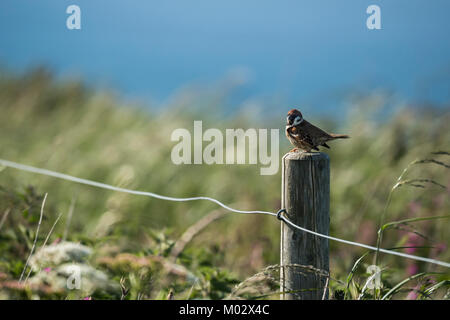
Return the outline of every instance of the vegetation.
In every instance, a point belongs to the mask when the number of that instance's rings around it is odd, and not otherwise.
[[[56,299],[165,299],[173,295],[174,299],[278,298],[279,221],[269,216],[226,213],[210,202],[171,202],[109,191],[7,168],[0,168],[0,299]],[[205,127],[228,128],[283,128],[287,107],[279,107],[276,118],[255,120],[246,109],[227,115],[222,111],[227,102],[224,95],[203,95],[193,91],[184,91],[176,95],[162,108],[154,110],[123,102],[111,93],[94,91],[78,81],[58,81],[44,68],[20,75],[0,73],[0,158],[127,188],[180,197],[205,195],[216,198],[236,208],[277,212],[280,205],[280,175],[261,176],[257,165],[174,165],[170,160],[170,152],[175,143],[169,140],[175,128],[192,128],[194,119],[202,119]],[[382,247],[450,262],[449,240],[450,136],[450,111],[448,107],[392,106],[390,97],[380,92],[352,99],[345,121],[337,123],[330,119],[311,119],[331,129],[350,134],[351,139],[334,143],[329,151],[331,159],[331,235],[363,243]],[[366,251],[364,249],[330,242],[330,297],[337,299],[449,299],[450,269],[398,257]],[[82,266],[83,279],[87,279],[80,290],[68,290],[65,281],[72,265]],[[366,269],[377,260],[382,271],[382,289],[372,290],[365,286],[369,276]],[[282,134],[281,154],[290,149]],[[25,269],[32,248],[34,253]]]

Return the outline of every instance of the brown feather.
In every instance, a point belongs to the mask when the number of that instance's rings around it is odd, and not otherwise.
[[[343,139],[350,138],[350,136],[342,134],[330,134],[331,137],[335,139],[340,139],[345,138]]]

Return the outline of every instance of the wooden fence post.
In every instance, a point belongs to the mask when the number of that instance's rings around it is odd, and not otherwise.
[[[299,153],[290,152],[283,157],[282,186],[282,208],[286,209],[285,217],[297,225],[319,233],[329,235],[330,172],[329,157],[323,153]],[[281,287],[281,299],[297,299],[306,300],[328,298],[328,280],[326,276],[293,265],[309,266],[329,272],[329,248],[328,239],[316,236],[294,228],[285,223],[281,223],[281,266],[280,273]]]

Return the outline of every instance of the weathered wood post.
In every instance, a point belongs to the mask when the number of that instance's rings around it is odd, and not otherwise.
[[[286,209],[285,217],[297,225],[319,233],[329,235],[330,172],[329,157],[323,153],[299,153],[290,152],[283,157],[282,188],[282,208]],[[328,284],[327,277],[292,265],[298,265],[309,266],[329,272],[329,248],[328,239],[316,236],[294,228],[285,223],[281,223],[281,265],[280,274],[282,299],[297,299],[306,300],[328,298],[328,292],[326,288]]]

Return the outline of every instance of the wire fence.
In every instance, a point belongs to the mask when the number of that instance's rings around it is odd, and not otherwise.
[[[323,234],[304,228],[293,223],[280,213],[286,210],[281,210],[276,213],[274,212],[255,210],[251,211],[234,209],[228,206],[216,199],[204,196],[181,198],[161,195],[151,192],[128,189],[114,186],[86,179],[76,177],[66,174],[22,164],[6,160],[0,159],[0,165],[6,167],[13,168],[19,170],[47,176],[100,188],[130,194],[150,197],[162,200],[180,202],[194,201],[203,200],[212,202],[231,212],[243,214],[261,214],[273,216],[294,228],[313,235],[349,245],[364,248],[369,250],[381,252],[387,254],[415,260],[450,268],[450,263],[430,258],[423,257],[385,249],[343,239]]]

